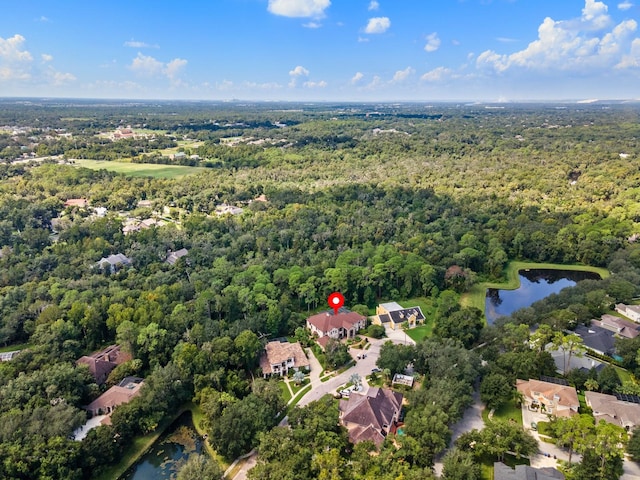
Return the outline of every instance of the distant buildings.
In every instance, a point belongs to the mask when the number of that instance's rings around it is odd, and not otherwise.
[[[185,248],[173,252],[169,252],[165,262],[173,266],[179,259],[187,255],[188,255],[188,250]]]
[[[73,199],[69,199],[64,202],[64,207],[69,207],[86,208],[88,205],[88,200],[84,198],[75,198]]]
[[[108,270],[112,273],[114,273],[123,267],[128,266],[132,264],[131,260],[123,254],[119,253],[114,255],[110,255],[106,257],[101,258],[95,265],[99,268],[103,270]]]
[[[625,319],[612,315],[606,314],[601,316],[601,320],[592,320],[591,325],[599,327],[610,331],[622,338],[632,339],[640,335],[640,325],[630,320]]]
[[[216,215],[220,216],[229,214],[232,215],[239,215],[243,213],[243,209],[239,207],[228,205],[226,204],[222,204],[217,206],[215,211]]]

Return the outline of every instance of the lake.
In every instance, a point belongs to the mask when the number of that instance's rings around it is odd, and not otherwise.
[[[179,468],[183,465],[190,454],[202,452],[202,440],[197,433],[193,424],[191,412],[187,411],[174,421],[152,446],[124,476],[124,480],[166,480],[175,479]]]
[[[519,271],[520,287],[515,290],[487,289],[485,305],[485,314],[488,324],[492,324],[499,316],[507,316],[519,309],[530,306],[531,304],[565,288],[573,286],[579,281],[587,279],[600,279],[599,275],[592,272],[564,270],[529,269]]]

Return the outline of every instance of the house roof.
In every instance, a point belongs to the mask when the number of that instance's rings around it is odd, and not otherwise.
[[[139,394],[141,388],[144,383],[142,379],[135,377],[126,377],[117,385],[110,388],[87,406],[86,408],[88,411],[95,412],[101,410],[105,411],[107,408],[111,408],[128,402]]]
[[[534,468],[527,465],[516,465],[515,470],[501,462],[494,462],[494,480],[564,480],[565,476],[559,471],[551,467],[539,468]]]
[[[531,379],[527,381],[519,379],[516,382],[516,387],[526,398],[540,400],[542,398],[550,402],[555,399],[558,405],[568,407],[577,411],[579,404],[578,396],[575,388],[570,386],[560,385],[544,381]]]
[[[380,307],[384,308],[387,312],[390,312],[398,310],[402,310],[404,307],[395,302],[387,302],[389,303],[384,303],[380,304]]]
[[[390,318],[389,314],[379,314],[378,317],[381,323],[384,324],[389,323],[391,320],[391,316]]]
[[[629,310],[636,313],[640,313],[640,305],[628,305],[621,303],[620,304],[616,304],[616,309],[621,310],[625,310],[623,311]]]
[[[615,340],[613,332],[594,325],[587,327],[583,325],[578,325],[575,330],[575,333],[581,337],[585,346],[595,351],[607,354],[611,354],[615,352]]]
[[[622,337],[632,339],[640,335],[640,325],[629,320],[609,314],[601,315],[601,320],[592,320],[591,325],[599,327],[616,333]]]
[[[184,256],[188,255],[188,250],[185,248],[183,248],[179,250],[174,252],[170,252],[168,256],[167,257],[166,262],[170,264],[170,265],[174,265],[178,260],[180,258]]]
[[[355,325],[367,319],[367,318],[356,312],[340,312],[336,315],[331,311],[326,311],[307,318],[307,322],[315,327],[319,330],[326,333],[335,328],[351,329]]]
[[[366,429],[370,427],[379,432],[389,427],[400,410],[402,405],[403,395],[397,392],[391,390],[373,387],[368,390],[366,395],[351,393],[348,400],[340,402],[341,418],[343,422],[355,424],[363,428],[354,433],[358,435],[363,435]]]
[[[267,343],[264,351],[260,359],[260,365],[264,372],[271,372],[271,366],[275,364],[281,364],[291,358],[294,360],[294,367],[308,367],[310,363],[305,354],[299,342],[291,343],[287,342],[273,341]]]
[[[117,253],[119,254],[110,255],[106,257],[101,258],[97,263],[98,265],[102,267],[106,264],[113,266],[120,264],[125,265],[131,264],[131,260],[122,253]]]
[[[605,365],[605,364],[594,358],[587,356],[577,357],[572,354],[568,370],[578,369],[589,372],[593,367],[599,372]],[[561,348],[557,350],[551,350],[548,352],[553,358],[557,369],[561,374],[565,374],[564,369],[568,359],[568,352]]]
[[[131,355],[122,351],[119,345],[112,345],[100,351],[95,352],[88,356],[83,356],[76,361],[76,365],[83,364],[88,366],[92,375],[98,384],[101,384],[105,382],[108,375],[116,366],[125,362],[131,359]]]
[[[595,392],[585,391],[585,399],[587,403],[592,409],[596,423],[600,420],[604,420],[608,422],[619,426],[632,428],[637,425],[640,425],[640,404],[622,401],[611,395]]]
[[[392,311],[389,314],[394,323],[401,323],[408,320],[411,316],[415,316],[415,321],[423,321],[425,318],[419,306],[404,309]]]
[[[85,208],[88,204],[88,200],[83,198],[79,198],[75,199],[68,199],[64,202],[64,206],[67,207],[69,206],[74,207],[78,207]]]

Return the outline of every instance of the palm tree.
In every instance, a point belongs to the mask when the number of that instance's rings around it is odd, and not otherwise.
[[[299,370],[294,373],[292,378],[296,384],[296,385],[300,385],[304,380],[305,379],[305,375],[301,370],[300,372]]]

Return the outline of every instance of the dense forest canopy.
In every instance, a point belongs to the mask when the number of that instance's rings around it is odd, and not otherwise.
[[[221,423],[247,415],[247,437],[228,445],[229,457],[278,438],[261,436],[281,406],[270,388],[250,381],[261,346],[258,335],[292,335],[310,312],[322,308],[330,291],[341,290],[348,305],[374,306],[381,300],[427,297],[437,306],[436,335],[455,339],[449,349],[468,362],[464,349],[479,340],[482,314],[456,306],[458,296],[478,281],[499,280],[509,259],[608,266],[618,277],[584,290],[539,306],[535,313],[519,313],[523,324],[541,323],[558,311],[587,305],[574,316],[585,322],[608,302],[631,300],[638,293],[640,248],[633,241],[640,232],[640,122],[640,106],[628,104],[590,105],[246,104],[1,100],[0,105],[0,297],[0,345],[28,344],[28,349],[12,361],[0,364],[0,433],[1,476],[5,478],[82,478],[115,460],[133,436],[153,430],[163,418],[195,395],[219,440]],[[111,384],[132,373],[147,378],[143,395],[114,413],[113,426],[97,429],[81,444],[67,438],[84,417],[80,409],[100,392],[90,376],[73,362],[82,355],[114,342],[126,347],[135,360],[115,372]],[[73,165],[79,159],[208,166],[205,172],[174,179],[131,177],[104,170],[94,171]],[[119,252],[132,260],[132,266],[111,272],[95,267],[100,259]],[[423,401],[446,382],[433,373],[431,384],[415,398],[415,412],[430,408]],[[126,222],[162,216],[165,225],[123,233]],[[107,133],[129,127],[145,137],[112,141]],[[459,418],[464,405],[440,405],[437,413],[450,420]],[[416,349],[426,373],[434,347],[427,342]],[[242,207],[241,215],[215,215],[216,208],[224,204]],[[441,447],[433,445],[416,468],[428,468]],[[173,265],[164,262],[169,252],[186,248],[189,253]],[[67,199],[86,198],[91,208],[64,206]],[[531,372],[549,373],[544,357],[531,364]],[[459,383],[466,400],[476,371]],[[470,324],[463,338],[451,322]],[[482,333],[488,340],[501,337],[493,328]],[[31,426],[20,433],[12,430],[17,421]],[[625,360],[631,369],[639,366],[631,352]],[[27,449],[40,453],[24,458],[18,453]],[[107,207],[105,216],[95,215],[94,207]],[[335,431],[339,450],[345,440]]]

